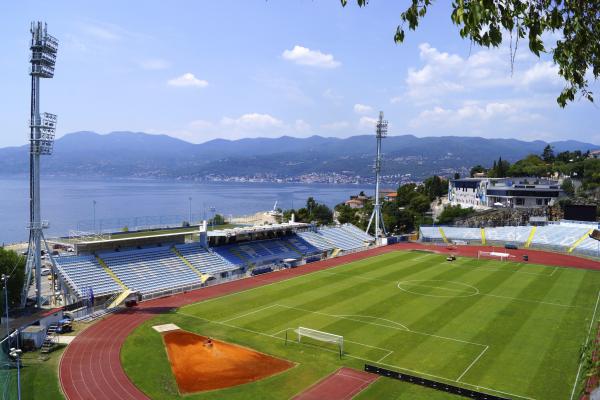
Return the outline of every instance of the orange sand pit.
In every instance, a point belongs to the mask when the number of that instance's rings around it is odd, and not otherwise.
[[[242,347],[212,339],[209,345],[207,337],[180,330],[166,332],[163,336],[172,369],[181,393],[188,393],[225,388],[255,381],[281,372],[293,367],[293,363]]]

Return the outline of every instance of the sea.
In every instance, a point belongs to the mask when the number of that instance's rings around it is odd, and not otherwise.
[[[204,183],[142,179],[98,179],[42,177],[41,186],[42,220],[49,221],[49,227],[44,232],[46,237],[64,236],[78,232],[106,231],[117,230],[125,225],[131,228],[138,226],[173,225],[189,219],[190,213],[194,222],[211,217],[216,213],[229,217],[253,214],[257,212],[271,210],[276,202],[279,209],[302,208],[309,196],[331,207],[362,191],[369,193],[374,190],[374,186],[360,185],[249,183]],[[0,176],[0,244],[10,244],[28,240],[29,192],[28,176]]]

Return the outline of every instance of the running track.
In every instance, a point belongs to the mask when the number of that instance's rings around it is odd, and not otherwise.
[[[110,316],[92,325],[80,333],[64,352],[59,365],[59,379],[62,390],[68,400],[79,400],[148,399],[131,381],[124,372],[120,362],[120,350],[127,336],[138,326],[155,315],[181,306],[224,295],[284,280],[395,250],[418,249],[476,257],[479,250],[489,251],[493,248],[489,246],[458,246],[455,250],[441,246],[412,243],[402,243],[394,245],[377,248],[305,265],[301,267],[234,281],[168,297],[144,302],[137,307]],[[592,260],[555,253],[531,250],[506,250],[519,257],[523,254],[527,254],[531,263],[600,270],[600,263]]]

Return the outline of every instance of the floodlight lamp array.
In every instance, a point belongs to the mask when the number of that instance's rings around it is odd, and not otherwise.
[[[39,22],[34,22],[31,26],[32,39],[30,48],[31,50],[31,66],[30,75],[42,78],[53,78],[54,74],[54,69],[56,61],[56,54],[58,50],[58,40],[47,33],[46,25]]]

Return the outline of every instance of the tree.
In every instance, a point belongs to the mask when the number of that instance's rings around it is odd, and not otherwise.
[[[561,186],[562,190],[568,195],[570,196],[574,195],[575,191],[575,188],[570,178],[568,178],[564,180]]]
[[[513,66],[520,39],[527,39],[529,51],[539,57],[541,53],[550,53],[559,68],[559,73],[567,82],[557,99],[558,104],[563,108],[578,94],[593,102],[593,93],[589,91],[588,73],[596,78],[600,77],[600,1],[575,1],[551,0],[532,1],[528,0],[506,0],[502,1],[482,0],[462,0],[452,2],[451,20],[458,26],[460,36],[480,46],[487,47],[498,47],[508,39],[511,48],[510,61]],[[396,29],[394,39],[395,43],[402,43],[405,38],[404,26],[408,23],[408,29],[415,30],[426,15],[433,0],[411,0],[408,8],[400,14],[401,23]],[[544,33],[557,33],[560,37],[553,48],[547,51],[541,38]],[[361,7],[368,5],[368,0],[356,0],[357,4]],[[343,7],[349,0],[340,0]]]
[[[471,208],[463,208],[459,205],[453,206],[449,205],[443,210],[438,219],[439,224],[447,224],[452,222],[456,219],[462,217],[468,216],[476,212]]]
[[[417,185],[413,183],[409,183],[399,187],[397,193],[397,198],[396,203],[397,201],[398,206],[407,206],[410,202],[412,198],[418,194],[416,191]]]
[[[430,202],[431,204],[430,198],[423,194],[418,194],[412,198],[409,204],[409,208],[413,211],[418,214],[422,214],[426,212],[430,209]]]
[[[321,225],[330,224],[333,220],[333,213],[330,208],[323,204],[318,204],[312,196],[307,199],[306,207],[298,210],[288,210],[284,211],[284,218],[289,219],[294,212],[297,221],[307,223],[316,222]]]
[[[486,172],[486,170],[483,166],[479,165],[475,165],[477,166],[472,167],[470,171],[470,177],[475,177],[473,176],[477,173],[481,173]]]
[[[225,220],[223,216],[219,214],[215,214],[211,221],[211,225],[221,225],[225,224]]]
[[[354,225],[358,225],[360,219],[358,211],[343,203],[336,205],[335,210],[337,213],[337,219],[340,224],[349,223]]]
[[[448,190],[448,181],[443,179],[438,176],[433,176],[426,179],[423,183],[423,185],[419,186],[419,192],[428,196],[429,200],[431,201],[438,197],[446,195]]]
[[[11,250],[7,250],[1,247],[0,248],[0,275],[4,274],[9,275],[8,284],[8,300],[9,306],[17,305],[20,301],[20,297],[24,282],[24,275],[26,259],[25,257]],[[0,297],[0,314],[3,314],[5,309],[5,300],[4,287],[3,283],[0,283],[1,296]]]
[[[455,172],[453,178],[453,179],[458,180],[456,179],[460,179],[461,175],[459,174],[461,173]]]
[[[554,162],[555,158],[554,153],[552,146],[548,144],[544,149],[542,154],[542,158],[546,163],[550,163]]]

